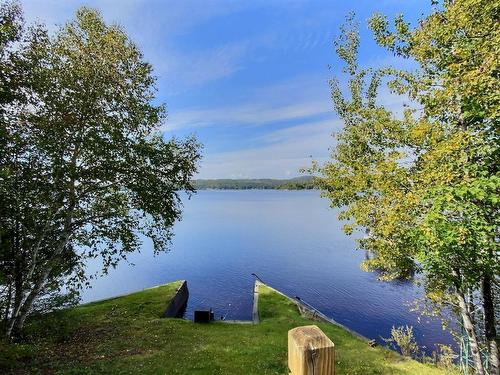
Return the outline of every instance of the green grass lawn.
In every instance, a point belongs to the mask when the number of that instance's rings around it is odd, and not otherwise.
[[[171,284],[108,300],[84,305],[32,319],[27,328],[26,343],[12,345],[0,344],[0,373],[99,374],[215,374],[243,375],[248,374],[287,374],[287,333],[289,329],[302,325],[317,324],[331,339],[336,346],[336,374],[445,374],[440,369],[403,358],[395,352],[380,347],[372,348],[366,343],[342,329],[333,325],[310,321],[300,316],[294,303],[264,286],[260,286],[259,310],[261,321],[258,325],[215,323],[202,325],[179,319],[163,319],[161,315],[180,283]]]

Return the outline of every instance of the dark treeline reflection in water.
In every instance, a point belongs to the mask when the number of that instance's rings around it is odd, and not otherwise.
[[[145,241],[142,251],[129,257],[133,266],[123,262],[107,276],[93,281],[92,288],[84,291],[83,302],[105,298],[180,279],[188,280],[190,295],[185,317],[190,319],[197,308],[213,308],[216,317],[224,316],[228,319],[251,319],[253,278],[252,273],[259,275],[265,282],[291,296],[299,296],[322,312],[363,335],[381,342],[381,337],[390,337],[391,326],[412,325],[419,344],[425,346],[427,353],[431,353],[437,343],[452,343],[452,337],[442,330],[440,321],[427,318],[418,319],[418,315],[410,311],[409,303],[422,296],[421,290],[408,281],[380,282],[375,274],[363,272],[359,267],[366,254],[357,250],[354,238],[343,233],[335,210],[330,209],[327,200],[321,198],[318,191],[272,191],[268,190],[210,191],[200,191],[189,200],[185,199],[184,218],[174,228],[175,236],[170,252],[153,256],[150,242]],[[89,271],[95,270],[99,265],[89,263]]]

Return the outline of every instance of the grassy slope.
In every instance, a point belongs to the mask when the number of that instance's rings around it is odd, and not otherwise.
[[[0,345],[0,374],[6,370],[18,373],[54,373],[89,374],[93,373],[200,374],[286,374],[287,331],[291,328],[312,323],[299,315],[295,305],[285,298],[262,285],[260,292],[259,307],[261,323],[257,325],[242,325],[218,323],[201,325],[179,319],[164,319],[160,318],[167,302],[172,298],[179,283],[174,283],[126,296],[81,306],[45,316],[36,320],[28,326],[29,344],[12,346]],[[317,323],[336,345],[337,374],[443,374],[441,370],[404,359],[396,353],[382,348],[371,348],[365,343],[340,328],[327,324]]]

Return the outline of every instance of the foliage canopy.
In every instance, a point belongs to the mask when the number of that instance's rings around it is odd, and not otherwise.
[[[320,167],[323,176],[318,181],[333,206],[344,207],[340,217],[349,221],[344,230],[349,233],[357,228],[368,232],[359,245],[374,255],[363,264],[367,269],[380,271],[383,278],[411,277],[416,271],[425,277],[427,295],[436,302],[452,304],[460,312],[478,374],[484,373],[480,351],[483,347],[491,361],[490,373],[498,373],[498,341],[495,328],[495,317],[498,313],[494,293],[500,272],[499,231],[500,154],[499,139],[500,92],[499,88],[500,32],[498,25],[500,10],[497,2],[482,0],[459,0],[436,4],[431,13],[414,28],[400,16],[395,19],[392,26],[384,15],[376,14],[368,21],[377,42],[400,58],[413,60],[418,67],[412,71],[389,67],[378,69],[361,69],[356,61],[360,43],[356,24],[350,16],[336,45],[338,55],[346,64],[344,71],[349,76],[347,96],[338,78],[331,79],[331,92],[335,109],[344,122],[330,161]],[[380,88],[384,83],[395,93],[406,97],[408,104],[400,110],[394,111],[378,103]],[[475,326],[471,315],[474,308],[483,317]]]
[[[165,117],[164,106],[155,104],[155,79],[151,65],[145,61],[139,49],[118,26],[105,24],[99,13],[89,8],[78,9],[74,20],[61,27],[53,36],[41,25],[25,29],[19,4],[10,2],[2,4],[0,11],[1,72],[2,93],[0,107],[0,282],[2,302],[0,308],[8,336],[20,330],[28,313],[51,305],[50,296],[57,297],[51,302],[61,302],[58,292],[61,288],[72,291],[85,280],[84,263],[87,258],[102,258],[104,271],[140,246],[140,235],[151,238],[156,252],[165,249],[172,234],[171,227],[181,214],[180,190],[192,191],[190,180],[196,170],[199,157],[199,146],[194,138],[165,141],[159,131]]]

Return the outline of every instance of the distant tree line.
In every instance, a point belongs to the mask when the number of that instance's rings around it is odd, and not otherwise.
[[[270,189],[279,190],[306,190],[315,189],[315,184],[314,177],[310,176],[301,177],[290,179],[201,179],[193,181],[193,185],[196,189],[201,190],[213,189],[222,190],[248,190],[253,189],[272,190]]]

